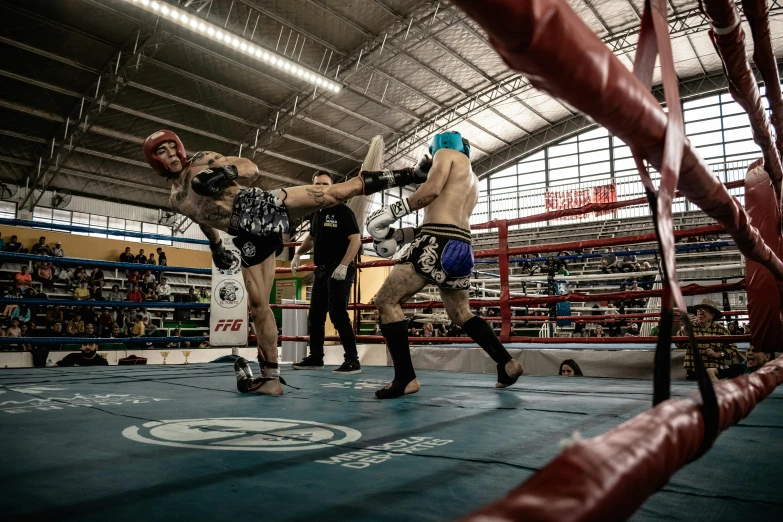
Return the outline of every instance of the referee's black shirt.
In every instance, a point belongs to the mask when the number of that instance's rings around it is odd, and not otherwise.
[[[340,264],[349,246],[349,236],[360,233],[356,218],[352,210],[343,203],[333,207],[322,209],[312,214],[311,219],[310,234],[314,241],[314,264],[321,265]]]

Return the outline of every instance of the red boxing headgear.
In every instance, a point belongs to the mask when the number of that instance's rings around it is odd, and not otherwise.
[[[160,175],[166,177],[170,177],[176,173],[169,171],[165,162],[156,156],[156,151],[162,143],[173,141],[175,144],[176,154],[180,160],[184,169],[187,164],[187,159],[185,149],[181,141],[176,134],[168,130],[159,130],[146,138],[143,144],[143,151],[146,158],[151,167]]]

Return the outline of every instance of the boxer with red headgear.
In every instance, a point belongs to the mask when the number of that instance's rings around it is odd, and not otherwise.
[[[171,208],[196,222],[208,239],[216,267],[225,270],[241,264],[249,299],[250,309],[259,343],[259,359],[265,375],[255,381],[249,392],[274,395],[282,394],[277,361],[277,327],[268,300],[274,279],[275,258],[282,250],[282,234],[288,232],[290,220],[307,216],[320,209],[337,205],[355,196],[372,194],[383,190],[426,180],[428,162],[422,162],[415,168],[374,172],[363,171],[351,180],[329,186],[299,186],[269,191],[247,187],[263,176],[254,163],[245,158],[226,156],[213,152],[199,152],[188,159],[182,141],[172,131],[162,130],[152,134],[144,141],[143,152],[149,164],[158,174],[167,178],[172,184],[170,203]],[[219,230],[235,236],[233,242],[242,254],[238,261],[232,252],[223,246]]]

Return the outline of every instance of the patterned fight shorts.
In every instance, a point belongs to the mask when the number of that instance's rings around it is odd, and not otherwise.
[[[242,254],[242,267],[256,266],[276,251],[278,256],[283,247],[281,234],[289,232],[289,217],[285,204],[278,199],[279,190],[271,191],[264,191],[258,188],[242,189],[236,194],[227,232],[235,237],[233,242]]]
[[[412,264],[417,274],[436,286],[454,289],[469,289],[469,279],[474,267],[474,262],[470,231],[453,225],[429,223],[422,226],[418,231],[408,250],[403,254],[398,263],[407,263]]]
[[[232,215],[230,219],[227,232],[232,235],[250,234],[257,236],[262,236],[287,233],[289,229],[289,217],[285,204],[276,197],[280,191],[266,191],[256,188],[241,189],[236,195],[233,204]]]

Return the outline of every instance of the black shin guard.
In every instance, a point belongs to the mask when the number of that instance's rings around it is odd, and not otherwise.
[[[369,195],[386,190],[390,188],[406,186],[415,181],[413,169],[407,168],[406,169],[377,171],[364,171],[360,172],[359,176],[362,180],[364,185],[364,195]]]
[[[394,381],[389,388],[385,388],[376,392],[376,398],[394,398],[403,395],[405,387],[409,383],[416,378],[412,363],[409,345],[407,326],[405,321],[398,322],[381,325],[381,331],[386,340],[390,352],[393,360],[395,374]]]
[[[512,358],[500,341],[489,324],[484,320],[478,316],[474,316],[464,323],[462,327],[463,331],[475,342],[488,353],[492,360],[500,365],[504,365],[512,359]]]

